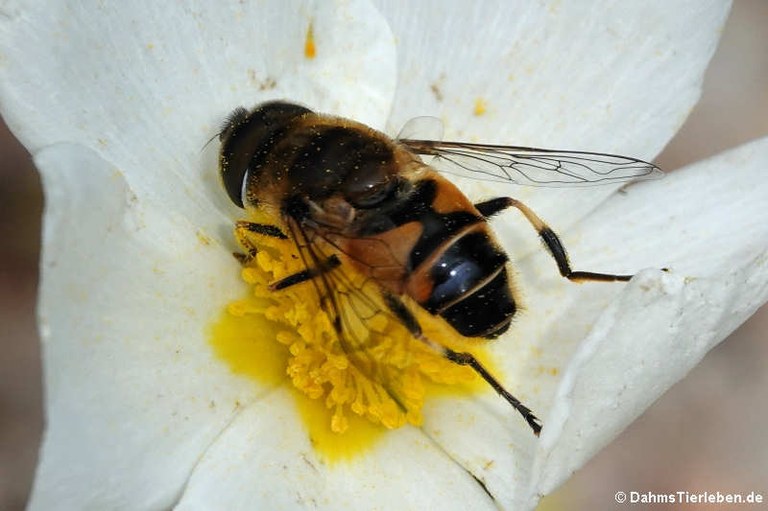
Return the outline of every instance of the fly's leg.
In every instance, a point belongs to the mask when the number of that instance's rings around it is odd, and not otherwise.
[[[541,420],[536,417],[531,410],[505,389],[497,379],[470,353],[457,352],[435,342],[425,336],[415,316],[399,298],[391,294],[385,293],[384,299],[392,313],[396,316],[415,338],[426,345],[437,353],[454,363],[471,367],[481,377],[502,397],[516,410],[521,414],[533,431],[534,435],[539,436],[542,426]]]
[[[242,220],[236,223],[235,232],[236,237],[240,245],[246,249],[246,254],[237,253],[233,254],[242,264],[247,264],[256,256],[258,250],[249,237],[254,234],[276,238],[285,240],[289,237],[277,227],[273,225],[255,223]],[[314,268],[306,269],[287,276],[269,285],[269,289],[273,291],[283,289],[312,279],[336,268],[342,263],[336,255],[332,255],[325,261]]]
[[[250,262],[256,255],[258,250],[249,237],[254,234],[271,237],[279,239],[287,239],[287,236],[277,227],[273,225],[262,224],[241,220],[236,222],[235,231],[235,235],[238,242],[246,251],[246,254],[234,253],[234,257],[244,265]]]
[[[316,267],[303,270],[283,278],[269,285],[269,289],[273,291],[283,289],[310,280],[330,271],[340,266],[341,262],[339,258],[335,255],[333,255]]]
[[[488,218],[510,207],[518,209],[538,233],[548,251],[555,260],[561,275],[572,281],[601,281],[605,282],[620,281],[629,281],[634,275],[623,275],[600,273],[585,271],[574,271],[571,267],[566,250],[556,233],[539,217],[529,208],[521,202],[509,197],[500,197],[476,204],[474,205],[484,217]]]

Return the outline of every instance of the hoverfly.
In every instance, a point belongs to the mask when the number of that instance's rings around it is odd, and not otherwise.
[[[380,298],[381,312],[399,321],[415,339],[456,364],[469,366],[521,414],[537,436],[543,423],[515,397],[471,354],[454,350],[425,335],[412,307],[418,307],[443,320],[462,337],[493,339],[508,330],[518,304],[508,273],[509,258],[495,239],[488,219],[509,208],[515,208],[530,222],[556,262],[561,276],[573,281],[628,281],[632,276],[572,270],[565,249],[555,232],[527,206],[511,197],[501,197],[474,203],[436,170],[517,184],[547,186],[610,183],[662,176],[662,172],[653,164],[624,156],[572,151],[558,151],[521,147],[393,138],[355,121],[317,113],[291,102],[271,101],[249,110],[236,108],[220,131],[220,172],[226,193],[236,206],[269,211],[276,224],[239,221],[235,232],[246,253],[243,258],[253,258],[258,250],[250,238],[262,236],[293,240],[305,268],[270,285],[276,291],[311,280],[319,291],[322,303],[345,350],[356,350],[354,329],[347,317],[355,314],[342,305],[338,286],[347,271],[364,276]],[[421,156],[434,157],[434,164],[426,165]]]

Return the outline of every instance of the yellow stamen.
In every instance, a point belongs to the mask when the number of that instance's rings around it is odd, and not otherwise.
[[[488,388],[469,368],[453,364],[410,336],[405,327],[388,315],[378,314],[359,323],[366,328],[357,330],[342,342],[317,297],[315,286],[310,282],[300,283],[279,291],[269,291],[268,284],[304,269],[293,242],[255,235],[253,241],[258,247],[258,254],[241,270],[243,280],[253,287],[248,298],[231,303],[213,330],[212,342],[217,354],[227,362],[234,372],[250,376],[265,384],[277,385],[289,380],[296,391],[298,410],[306,425],[314,447],[331,461],[350,457],[369,447],[382,432],[408,424],[420,425],[425,398],[437,384],[450,385],[452,394],[465,394]],[[422,311],[416,314],[427,335],[434,339],[446,340],[451,348],[465,350],[470,346],[474,353],[488,363],[472,342],[458,336],[445,323]],[[343,270],[354,288],[360,286],[352,269],[345,265]],[[376,300],[378,296],[366,290],[366,298]],[[379,310],[387,310],[381,303]]]

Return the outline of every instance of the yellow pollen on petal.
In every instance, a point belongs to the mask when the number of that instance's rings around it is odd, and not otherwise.
[[[314,283],[306,282],[275,291],[268,289],[269,284],[305,269],[292,241],[253,235],[252,241],[258,248],[257,256],[244,264],[240,274],[251,290],[248,296],[229,304],[211,331],[211,342],[216,354],[227,363],[232,371],[252,378],[262,384],[273,386],[288,384],[294,391],[296,406],[314,448],[330,462],[352,458],[370,448],[384,432],[410,424],[418,427],[422,422],[422,408],[427,397],[466,395],[491,389],[470,369],[450,362],[411,336],[404,326],[387,314],[355,315],[351,308],[345,317],[358,319],[359,324],[351,326],[352,333],[341,339],[326,311],[320,304]],[[490,370],[494,369],[478,342],[460,337],[446,323],[411,305],[428,338],[438,339],[454,350],[472,351]],[[335,271],[343,271],[350,289],[366,289],[365,299],[381,299],[359,282],[367,281],[350,267],[344,265]],[[387,310],[382,302],[376,310]]]
[[[478,97],[475,101],[474,105],[473,114],[476,116],[480,116],[484,115],[487,111],[487,103],[485,99]]]
[[[315,40],[314,33],[313,23],[311,21],[308,26],[305,38],[304,53],[305,58],[310,59],[310,60],[315,58],[317,52]]]

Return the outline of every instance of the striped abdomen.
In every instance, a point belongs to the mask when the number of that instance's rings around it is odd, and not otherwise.
[[[417,182],[414,192],[394,209],[386,213],[386,223],[379,216],[368,230],[358,233],[362,237],[374,237],[386,241],[390,246],[407,243],[408,253],[404,254],[402,280],[399,289],[392,289],[408,295],[428,311],[443,318],[463,336],[492,338],[506,331],[516,310],[506,266],[508,258],[493,239],[486,221],[468,200],[452,184],[434,173]]]

